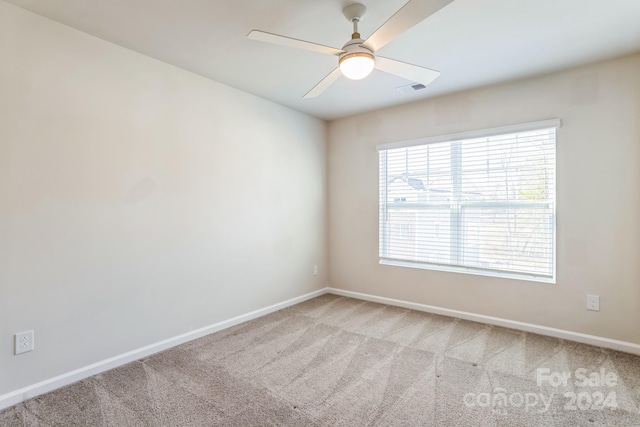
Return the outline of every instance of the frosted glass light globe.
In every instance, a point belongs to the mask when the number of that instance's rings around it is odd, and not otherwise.
[[[345,56],[340,59],[339,67],[343,75],[348,78],[354,80],[359,80],[368,76],[372,71],[374,69],[375,63],[373,55],[363,52],[357,52]]]

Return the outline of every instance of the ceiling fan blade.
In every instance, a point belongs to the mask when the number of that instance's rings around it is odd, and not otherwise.
[[[398,36],[427,18],[453,1],[454,0],[410,0],[368,38],[363,45],[367,48],[375,52],[393,40]]]
[[[375,67],[382,71],[402,77],[410,81],[420,83],[424,85],[428,85],[440,75],[440,72],[426,68],[398,61],[378,56],[376,58]]]
[[[339,55],[344,52],[343,50],[310,42],[287,37],[257,30],[252,30],[247,36],[248,39],[254,40],[290,47],[297,48],[320,53],[332,55]]]
[[[303,98],[306,99],[313,98],[319,96],[323,92],[341,76],[341,72],[339,68],[336,68],[310,90]]]

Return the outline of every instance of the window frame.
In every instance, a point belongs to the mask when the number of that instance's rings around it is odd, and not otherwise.
[[[556,179],[557,171],[557,130],[561,125],[560,118],[501,127],[458,133],[404,141],[391,142],[377,145],[376,150],[380,153],[378,174],[379,182],[379,225],[378,229],[379,255],[379,264],[441,271],[462,273],[485,276],[549,283],[556,283],[556,255],[557,249],[556,226],[557,211],[556,207],[557,183]],[[464,250],[460,242],[462,226],[450,226],[449,230],[455,229],[457,236],[456,263],[439,263],[392,258],[382,254],[388,254],[388,239],[381,239],[384,232],[388,237],[387,222],[384,218],[389,211],[388,202],[382,203],[383,197],[388,201],[388,180],[387,161],[384,162],[384,169],[381,155],[386,155],[387,150],[412,147],[444,142],[461,144],[463,140],[488,137],[548,129],[555,128],[556,132],[554,143],[554,163],[552,180],[554,187],[552,198],[543,202],[527,201],[518,201],[478,202],[454,200],[441,205],[450,212],[451,221],[464,221],[464,209],[475,206],[481,208],[493,206],[519,208],[534,207],[551,209],[551,275],[538,275],[534,273],[514,272],[496,269],[460,265],[460,256]],[[405,203],[393,206],[393,210],[414,209],[419,208],[430,209],[437,207],[435,203]],[[455,174],[460,180],[457,185],[461,185],[462,173]],[[449,244],[456,245],[452,238]],[[455,160],[451,159],[452,165]]]

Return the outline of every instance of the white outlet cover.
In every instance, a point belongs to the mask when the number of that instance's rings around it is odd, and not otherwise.
[[[599,296],[595,295],[587,295],[587,309],[589,310],[596,311],[600,311],[599,308]]]
[[[15,335],[15,355],[16,355],[32,351],[34,350],[34,330],[31,330],[23,332],[17,333]]]

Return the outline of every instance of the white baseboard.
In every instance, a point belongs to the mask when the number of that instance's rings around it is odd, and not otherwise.
[[[0,396],[0,410],[97,374],[126,364],[201,337],[268,314],[327,293],[426,312],[509,328],[602,347],[634,354],[640,355],[640,345],[633,343],[548,327],[477,314],[406,301],[349,291],[328,287],[223,321],[98,362]]]
[[[230,327],[265,315],[327,293],[328,287],[294,298],[217,323],[122,354],[63,374],[23,388],[0,396],[0,410],[4,409],[32,398],[100,373],[126,364],[187,342]]]
[[[564,330],[500,318],[449,309],[417,303],[377,296],[328,287],[328,293],[348,297],[420,311],[452,317],[519,330],[557,338],[596,346],[615,350],[633,354],[640,355],[640,345],[633,343]]]

